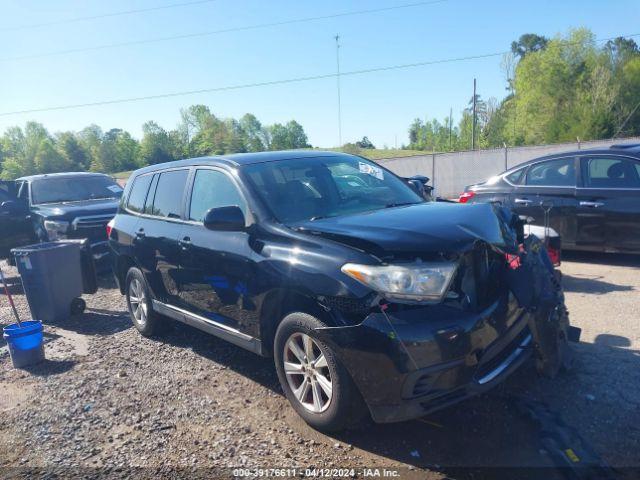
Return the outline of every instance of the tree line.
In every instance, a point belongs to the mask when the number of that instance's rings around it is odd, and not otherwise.
[[[98,125],[91,125],[78,132],[67,131],[51,134],[42,124],[28,121],[24,128],[17,126],[8,128],[0,138],[0,176],[5,179],[13,179],[26,175],[67,171],[96,171],[110,173],[130,170],[149,165],[190,157],[245,152],[309,148],[308,139],[303,127],[294,119],[284,124],[263,125],[253,114],[246,114],[238,120],[231,118],[224,119],[215,116],[206,105],[194,105],[181,111],[180,122],[174,130],[167,131],[152,120],[144,124],[142,140],[138,140],[125,130],[114,128],[104,132]]]
[[[586,29],[578,29],[552,39],[534,34],[525,34],[512,43],[510,52],[503,57],[502,68],[505,76],[506,94],[502,101],[492,98],[485,100],[478,94],[469,100],[455,126],[452,118],[414,120],[409,127],[409,144],[402,147],[414,150],[441,151],[467,150],[471,148],[474,129],[473,103],[475,99],[475,146],[482,148],[539,144],[640,135],[640,49],[633,39],[619,37],[599,46],[593,33]],[[110,173],[135,169],[144,166],[188,157],[241,152],[310,148],[304,128],[293,119],[285,124],[262,125],[255,115],[249,113],[238,119],[216,117],[206,105],[194,105],[181,111],[178,126],[169,132],[152,120],[144,124],[140,141],[124,130],[115,127],[105,132],[95,124],[76,132],[68,131],[51,134],[41,123],[29,122],[23,127],[9,127],[0,138],[0,177],[10,179],[32,174],[65,171],[90,170]],[[361,141],[344,144],[342,151],[367,155],[376,148],[366,136]]]
[[[599,46],[593,33],[587,29],[576,29],[565,35],[551,39],[535,34],[525,34],[512,43],[510,52],[503,57],[502,64],[508,94],[500,101],[493,98],[486,101],[476,94],[476,146],[480,148],[556,143],[607,138],[640,135],[640,49],[633,39],[619,37]],[[409,144],[406,148],[421,150],[448,151],[471,149],[473,125],[473,98],[470,99],[455,126],[448,116],[442,121],[435,119],[415,119],[409,127]]]

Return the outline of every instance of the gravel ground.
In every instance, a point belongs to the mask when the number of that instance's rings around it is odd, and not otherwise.
[[[311,429],[298,418],[283,397],[271,362],[188,327],[174,324],[160,338],[144,339],[131,326],[122,297],[109,280],[103,280],[99,294],[85,297],[89,307],[85,315],[45,328],[46,362],[25,370],[12,369],[5,343],[0,345],[0,474],[25,472],[16,467],[33,468],[102,468],[91,472],[118,472],[117,468],[146,467],[156,475],[183,468],[240,467],[338,467],[399,468],[403,476],[423,478],[496,478],[508,468],[554,465],[540,443],[540,430],[512,406],[514,394],[542,401],[579,431],[601,457],[614,467],[640,466],[640,429],[634,420],[640,411],[640,326],[637,321],[640,260],[634,257],[586,255],[570,255],[562,266],[572,324],[583,328],[582,343],[576,347],[576,370],[552,380],[539,379],[527,368],[490,393],[420,420],[392,425],[374,425],[330,438]],[[5,267],[20,311],[27,318],[26,304],[13,269]],[[0,322],[7,324],[12,319],[5,297],[0,295]],[[520,470],[519,478],[529,478]]]

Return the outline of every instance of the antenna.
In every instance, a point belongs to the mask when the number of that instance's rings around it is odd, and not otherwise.
[[[336,74],[337,82],[337,89],[338,111],[338,130],[339,140],[338,147],[342,147],[342,136],[341,113],[341,94],[340,71],[340,35],[336,34],[335,38],[336,46],[336,56],[337,76]]]

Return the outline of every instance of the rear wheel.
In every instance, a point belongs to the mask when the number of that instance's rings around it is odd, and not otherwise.
[[[278,376],[286,397],[299,415],[312,427],[326,431],[338,431],[367,415],[368,411],[351,377],[329,346],[321,341],[313,329],[327,327],[322,321],[308,314],[298,312],[287,315],[280,324],[275,335],[274,358]]]
[[[152,309],[151,299],[146,281],[141,271],[134,267],[129,269],[126,278],[126,285],[125,289],[127,304],[133,324],[140,333],[145,336],[150,336],[156,333],[159,326],[160,318]]]
[[[72,300],[70,307],[71,315],[79,315],[83,313],[86,309],[86,302],[81,298],[76,298]]]

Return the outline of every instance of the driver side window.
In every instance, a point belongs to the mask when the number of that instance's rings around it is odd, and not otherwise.
[[[239,206],[246,217],[247,211],[246,204],[235,184],[227,174],[217,170],[202,169],[196,171],[191,198],[191,202],[189,216],[190,220],[202,222],[207,211],[212,208],[216,208],[228,206]]]

